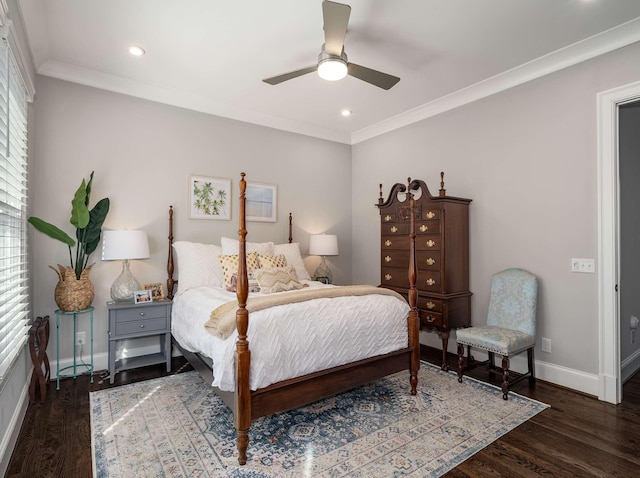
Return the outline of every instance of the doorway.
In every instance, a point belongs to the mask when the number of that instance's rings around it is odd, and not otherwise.
[[[598,399],[616,404],[622,400],[621,351],[621,320],[619,287],[620,281],[620,204],[619,145],[619,111],[621,106],[640,100],[640,81],[599,93],[597,97],[598,117],[597,121],[598,133],[597,171],[598,183],[598,278],[599,356]]]

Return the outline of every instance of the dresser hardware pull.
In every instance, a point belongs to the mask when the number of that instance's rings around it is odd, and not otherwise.
[[[427,301],[426,307],[429,309],[433,309],[435,308],[435,304],[434,303],[429,301],[428,303]]]
[[[396,233],[398,230],[399,229],[395,226],[392,226],[390,229],[392,233]]]
[[[428,279],[427,279],[426,283],[428,284],[426,285],[433,286],[436,282],[436,281],[430,278]]]
[[[385,256],[384,260],[385,260],[386,263],[391,262],[392,258],[389,256]]]
[[[436,214],[434,212],[430,211],[426,214],[426,216],[429,220],[430,219],[434,218]]]
[[[426,259],[426,261],[427,265],[432,266],[436,261],[432,258],[430,257]]]
[[[385,246],[389,247],[390,245],[391,247],[392,243],[390,240],[386,240],[385,242]]]
[[[388,281],[392,279],[392,276],[390,274],[386,274],[385,277],[386,280]]]
[[[140,324],[140,328],[144,328],[144,324]]]
[[[146,314],[144,312],[140,312],[139,314],[140,316],[144,316]]]
[[[424,224],[422,224],[419,229],[422,232],[426,232],[428,230],[428,226]]]
[[[436,242],[432,240],[428,240],[426,243],[426,244],[428,247],[432,247],[436,245]]]
[[[386,215],[384,218],[384,221],[387,222],[391,220],[391,216],[390,215]]]
[[[434,317],[430,315],[428,316],[427,317],[427,322],[431,322],[430,323],[435,321],[435,317]]]

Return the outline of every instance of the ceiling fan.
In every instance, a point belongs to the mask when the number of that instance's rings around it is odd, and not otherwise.
[[[347,74],[383,89],[388,90],[401,80],[400,78],[359,65],[348,61],[344,48],[344,43],[351,7],[346,5],[326,0],[322,2],[324,23],[325,42],[319,55],[318,64],[262,80],[266,83],[273,85],[316,71],[321,78],[332,81],[344,78]]]

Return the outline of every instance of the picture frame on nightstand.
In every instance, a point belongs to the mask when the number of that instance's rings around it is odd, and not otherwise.
[[[148,283],[142,285],[142,290],[151,290],[152,300],[155,301],[160,300],[165,298],[164,288],[162,283]]]
[[[152,292],[151,288],[146,290],[139,290],[134,292],[134,304],[150,303],[153,301]]]

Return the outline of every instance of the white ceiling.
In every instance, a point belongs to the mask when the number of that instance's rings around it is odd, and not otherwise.
[[[40,74],[230,118],[351,144],[603,53],[640,40],[640,0],[345,0],[352,8],[344,47],[350,61],[400,77],[401,81],[388,92],[352,77],[336,82],[326,82],[313,73],[273,86],[263,83],[262,79],[315,64],[323,42],[322,0],[179,0],[18,0],[35,66]],[[141,45],[147,54],[136,59],[126,51],[131,44]],[[339,114],[346,107],[354,113],[346,119]]]

